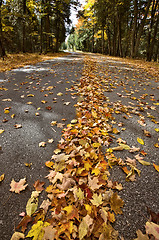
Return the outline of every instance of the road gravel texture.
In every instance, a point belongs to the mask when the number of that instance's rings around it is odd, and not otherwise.
[[[58,58],[40,63],[33,66],[28,66],[0,74],[0,128],[5,130],[0,136],[0,174],[5,174],[5,178],[0,184],[0,239],[9,240],[20,220],[19,214],[24,211],[27,202],[33,189],[33,183],[38,179],[47,183],[45,176],[49,173],[45,166],[45,162],[50,159],[61,137],[61,131],[76,115],[74,105],[78,100],[76,96],[74,86],[80,79],[82,72],[84,55],[80,54],[72,54],[65,57]],[[120,132],[113,141],[111,147],[117,146],[116,139],[119,137],[126,141],[129,146],[139,147],[147,153],[144,160],[159,165],[158,149],[153,145],[158,142],[159,134],[154,130],[159,125],[151,120],[159,121],[159,106],[153,104],[159,102],[159,88],[158,81],[142,70],[123,62],[106,57],[94,55],[88,55],[97,62],[98,69],[97,73],[97,77],[101,79],[109,107],[116,109],[117,113],[114,114],[115,119],[113,124]],[[125,175],[119,167],[115,166],[110,170],[112,181],[117,181],[123,185],[123,189],[119,194],[125,202],[122,215],[117,216],[117,220],[113,226],[125,240],[130,240],[135,238],[137,229],[144,231],[144,226],[149,217],[147,210],[148,207],[155,212],[159,212],[159,183],[158,172],[151,166],[144,166],[138,163],[137,167],[141,170],[141,176],[136,178],[135,182],[125,182]],[[13,178],[16,182],[25,177],[29,186],[19,194],[9,192],[10,187],[10,183]],[[128,157],[133,158],[135,155],[124,150],[114,154],[125,160]],[[144,128],[151,133],[151,138],[146,137],[143,132]],[[60,127],[50,125],[51,121],[57,121],[57,123],[62,123]],[[137,137],[142,138],[146,144],[142,145],[137,142]],[[46,148],[39,147],[39,143],[43,141],[46,142]],[[139,122],[143,117],[146,125],[142,127]],[[24,163],[32,163],[31,167],[26,167]],[[41,203],[45,197],[44,192],[40,198]],[[16,129],[15,124],[21,124],[21,128]],[[54,139],[53,143],[48,143],[48,139]],[[119,122],[123,124],[122,128],[118,126]],[[14,119],[10,116],[15,113]],[[103,151],[106,151],[106,147],[103,147]],[[4,112],[9,109],[9,113]]]

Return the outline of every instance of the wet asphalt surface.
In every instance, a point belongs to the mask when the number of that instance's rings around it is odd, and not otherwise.
[[[64,125],[59,128],[50,124],[53,120],[67,125],[76,116],[74,105],[77,101],[77,97],[73,85],[79,80],[82,73],[83,63],[83,56],[79,54],[73,54],[64,57],[43,62],[38,64],[11,71],[7,73],[0,73],[0,128],[5,130],[0,136],[0,144],[2,148],[0,152],[0,175],[5,173],[5,179],[0,184],[0,239],[9,240],[21,218],[19,214],[24,211],[27,202],[33,189],[33,184],[36,180],[45,181],[45,177],[48,173],[48,169],[45,166],[45,162],[49,160],[57,146],[58,142],[61,138],[61,132]],[[147,153],[143,160],[159,165],[158,149],[153,144],[158,143],[159,133],[153,129],[159,128],[158,123],[155,123],[151,120],[159,121],[159,106],[154,104],[159,103],[158,82],[154,78],[140,69],[136,69],[128,64],[105,57],[91,55],[97,60],[98,70],[97,75],[101,78],[109,106],[120,112],[114,114],[115,119],[113,124],[120,132],[113,141],[111,147],[117,146],[116,139],[119,137],[126,141],[129,146],[139,147]],[[137,167],[141,170],[141,177],[136,176],[136,182],[125,182],[125,175],[118,166],[114,166],[111,171],[111,179],[123,184],[123,189],[119,194],[125,202],[123,210],[123,215],[118,216],[114,226],[125,240],[130,240],[136,237],[135,233],[137,229],[144,230],[144,225],[148,218],[147,207],[149,207],[155,212],[159,212],[159,173],[151,166],[144,166],[137,163]],[[12,193],[9,191],[12,178],[17,181],[25,177],[29,186],[19,194]],[[123,159],[129,157],[133,159],[135,154],[124,150],[114,154]],[[151,138],[146,137],[143,132],[144,128],[151,133]],[[137,137],[142,138],[146,144],[142,145],[137,142]],[[46,142],[46,148],[39,147],[39,143],[43,141]],[[141,126],[138,121],[144,117],[145,126]],[[16,129],[14,124],[22,124],[21,128]],[[129,115],[124,111],[120,111],[127,106]],[[40,199],[41,203],[45,197],[43,192]],[[32,163],[30,168],[25,166],[25,163]],[[54,143],[48,143],[48,139],[53,139]],[[123,123],[122,127],[117,126],[119,122]],[[9,109],[9,113],[5,113],[6,108]],[[57,93],[63,93],[63,95],[58,96]],[[15,113],[14,119],[10,116]],[[102,151],[106,151],[105,147]]]

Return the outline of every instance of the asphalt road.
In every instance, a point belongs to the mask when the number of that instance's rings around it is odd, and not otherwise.
[[[5,130],[0,136],[0,144],[2,148],[0,152],[0,175],[4,173],[6,177],[0,185],[0,200],[1,204],[0,211],[0,239],[6,240],[10,239],[15,227],[20,219],[19,214],[25,210],[26,203],[33,189],[33,183],[38,179],[43,182],[48,171],[45,167],[45,162],[49,160],[57,146],[58,141],[60,140],[62,127],[51,126],[51,121],[56,121],[59,123],[68,124],[76,116],[74,105],[77,101],[73,85],[79,80],[82,73],[83,63],[83,56],[80,54],[73,54],[68,56],[43,62],[34,66],[30,66],[5,73],[0,73],[0,128]],[[153,144],[158,143],[159,133],[154,130],[159,125],[151,120],[159,121],[159,106],[155,104],[159,102],[158,86],[158,81],[154,78],[142,70],[121,61],[95,55],[89,56],[97,62],[98,70],[96,74],[101,80],[109,106],[118,112],[113,114],[115,118],[113,126],[120,131],[119,135],[116,135],[111,147],[117,146],[116,139],[119,137],[126,141],[129,146],[139,147],[147,153],[144,160],[159,165],[158,150]],[[111,179],[122,183],[123,189],[119,194],[125,202],[123,210],[123,215],[118,216],[114,226],[119,232],[120,236],[124,236],[124,240],[130,240],[136,237],[135,233],[137,229],[144,230],[144,225],[148,218],[147,207],[149,207],[155,212],[159,212],[159,174],[152,166],[144,166],[138,163],[137,166],[141,171],[141,176],[136,178],[135,182],[125,182],[125,175],[118,166],[113,167],[111,171]],[[18,194],[9,192],[11,179],[13,178],[17,181],[26,176],[28,186],[25,191]],[[134,158],[134,154],[124,150],[116,153],[115,154],[125,160],[127,157]],[[150,131],[151,138],[144,136],[143,129]],[[137,137],[142,138],[146,144],[142,145],[137,142]],[[47,143],[45,148],[39,147],[39,143],[43,141]],[[145,127],[139,123],[140,119],[144,119]],[[16,129],[14,124],[22,124],[21,128]],[[30,168],[25,166],[25,163],[32,163]],[[54,142],[49,144],[47,141],[53,138]],[[9,113],[5,113],[5,108],[9,108]],[[122,127],[118,126],[118,122],[123,123]],[[41,201],[46,197],[42,194]],[[10,116],[15,113],[14,119]],[[120,109],[127,109],[127,112],[123,111]],[[104,146],[103,151],[107,151]]]
[[[140,149],[139,153],[144,150],[147,155],[144,158],[145,161],[159,165],[159,148],[155,147],[154,145],[159,142],[159,133],[154,130],[159,127],[159,106],[157,105],[159,102],[159,83],[157,79],[140,68],[137,68],[130,64],[107,57],[98,57],[94,56],[97,62],[98,67],[97,70],[97,76],[100,76],[103,83],[103,87],[106,89],[105,94],[109,107],[114,109],[117,112],[112,115],[116,118],[112,126],[120,131],[120,133],[116,135],[114,134],[115,139],[113,139],[111,147],[119,146],[116,141],[119,137],[127,142],[125,143],[131,147],[134,146]],[[159,213],[159,173],[155,170],[153,166],[144,166],[137,161],[137,169],[141,170],[141,174],[140,178],[137,173],[135,182],[126,182],[126,176],[119,166],[114,166],[111,171],[111,181],[117,181],[122,184],[123,189],[119,194],[124,201],[123,214],[117,216],[117,220],[114,225],[124,239],[129,240],[136,238],[136,231],[139,229],[145,232],[145,223],[149,220],[150,216],[147,210],[147,207],[156,213]],[[125,161],[127,157],[134,159],[138,153],[130,153],[125,150],[121,151],[114,151],[115,155]],[[141,145],[137,140],[138,137],[144,140],[144,145]],[[145,130],[149,131],[151,137],[145,136],[144,131]],[[123,126],[118,126],[120,122]],[[106,152],[106,147],[102,149]],[[141,153],[140,157],[144,157]]]
[[[0,185],[0,239],[9,240],[14,231],[15,227],[21,218],[19,214],[24,211],[27,201],[30,197],[33,188],[33,184],[36,180],[45,181],[44,177],[48,174],[48,170],[45,166],[45,162],[49,160],[53,154],[53,150],[57,149],[57,144],[61,137],[61,131],[75,116],[75,110],[74,105],[77,101],[76,96],[73,95],[74,91],[72,87],[76,81],[80,78],[83,66],[83,56],[76,54],[72,54],[65,57],[57,58],[37,64],[34,66],[28,66],[5,73],[0,73],[0,103],[0,129],[6,130],[0,136],[0,144],[2,148],[0,152],[0,175],[4,173],[6,177]],[[19,194],[10,193],[10,185],[12,178],[17,181],[26,177],[28,187]],[[59,123],[66,124],[59,127],[50,125],[53,120]],[[39,147],[39,142],[46,142],[46,148]],[[14,126],[21,123],[22,127],[17,129]],[[4,108],[10,108],[8,113],[4,113]],[[32,163],[30,168],[25,166],[25,163]],[[53,139],[54,143],[47,143],[48,139]],[[12,114],[16,114],[14,118],[10,118]],[[47,101],[45,104],[40,101]],[[35,113],[39,113],[38,117]],[[44,197],[42,195],[41,202]],[[3,119],[6,119],[4,124]],[[48,108],[46,107],[52,107],[52,109]],[[62,119],[66,119],[64,122]],[[27,103],[32,102],[32,104]]]

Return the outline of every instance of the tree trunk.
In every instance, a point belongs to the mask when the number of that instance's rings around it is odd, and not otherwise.
[[[59,33],[60,29],[59,28],[59,24],[57,20],[56,29],[56,41],[55,48],[55,52],[58,52],[59,50]]]
[[[117,55],[116,54],[116,19],[114,15],[113,24],[113,56]]]
[[[104,26],[102,26],[102,54],[104,54]]]
[[[154,56],[154,60],[156,63],[158,59],[159,49],[159,40],[157,46],[157,48]]]
[[[134,51],[132,55],[132,57],[136,57],[137,55],[138,49],[140,44],[140,40],[143,30],[145,23],[148,13],[152,0],[148,0],[144,16],[142,20],[141,21],[141,22],[137,36],[135,44]]]
[[[118,28],[118,42],[119,56],[122,57],[123,57],[122,47],[121,38],[121,22],[120,15],[118,12],[117,16]]]
[[[111,57],[112,52],[111,45],[111,40],[109,27],[107,27],[107,31],[108,43],[108,53]]]
[[[153,38],[151,40],[149,51],[149,56],[147,60],[147,61],[151,61],[152,59],[154,47],[156,39],[157,32],[158,28],[159,20],[159,15],[158,13],[157,19],[154,30]]]
[[[137,31],[137,22],[138,8],[137,1],[139,0],[134,0],[134,20],[132,32],[131,47],[131,56],[133,56],[135,44],[135,40]]]
[[[152,56],[151,41],[152,41],[151,37],[152,39],[152,32],[155,19],[155,15],[157,7],[159,1],[157,0],[155,5],[155,0],[153,0],[153,4],[151,12],[150,28],[148,28],[148,32],[147,45],[147,59],[145,60],[150,61],[152,61],[149,59],[153,58],[150,56]]]
[[[2,0],[0,0],[0,56],[4,59],[5,54],[6,56],[4,44],[3,42],[3,38],[2,25],[2,18],[1,14],[2,4]]]
[[[26,19],[26,0],[23,0],[23,21],[22,19],[23,23],[23,38],[22,42],[23,40],[22,45],[22,50],[24,54],[26,51],[26,27],[25,23]]]

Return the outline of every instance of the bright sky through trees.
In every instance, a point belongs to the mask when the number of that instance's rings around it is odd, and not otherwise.
[[[72,23],[72,25],[75,26],[76,25],[78,20],[76,16],[77,15],[77,11],[72,9],[71,12],[71,18],[70,16]],[[81,9],[82,7],[83,6],[87,3],[86,2],[85,0],[80,0],[81,5],[82,3]],[[79,9],[80,9],[80,8],[79,7]]]

